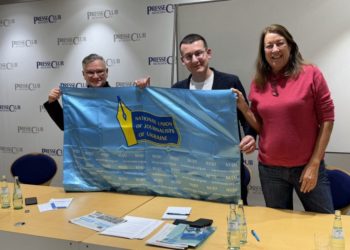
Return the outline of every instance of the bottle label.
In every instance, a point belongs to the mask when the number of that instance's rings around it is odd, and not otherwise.
[[[8,186],[7,188],[6,186],[1,188],[1,207],[4,208],[8,208],[10,205],[9,195]]]
[[[237,221],[230,221],[228,224],[228,231],[237,231],[239,229],[239,225]]]
[[[22,199],[16,199],[13,201],[13,205],[14,209],[22,209],[23,207],[23,203]]]
[[[332,237],[335,239],[342,239],[344,238],[344,234],[342,229],[340,228],[334,228],[332,232]]]

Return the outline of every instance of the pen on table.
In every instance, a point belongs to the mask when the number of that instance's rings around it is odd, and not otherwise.
[[[169,212],[171,213],[165,213],[168,215],[181,215],[186,216],[190,214],[180,213],[173,213]]]
[[[260,241],[260,239],[256,232],[253,230],[251,230],[251,232],[254,237],[257,241]]]

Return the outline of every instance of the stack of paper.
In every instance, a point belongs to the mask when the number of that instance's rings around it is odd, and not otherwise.
[[[132,239],[143,239],[159,226],[163,223],[163,221],[154,219],[142,218],[141,217],[125,216],[124,219],[126,220],[125,222],[108,228],[99,234],[114,236],[127,238]]]
[[[162,219],[168,219],[172,220],[179,219],[186,220],[190,214],[191,210],[191,207],[168,207],[164,214],[163,213]]]
[[[37,205],[40,212],[44,212],[53,210],[63,208],[68,208],[73,199],[74,198],[63,198],[59,199],[50,199],[50,201],[46,203]]]

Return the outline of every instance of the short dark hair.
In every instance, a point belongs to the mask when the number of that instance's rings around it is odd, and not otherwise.
[[[181,45],[184,44],[192,44],[194,42],[199,41],[203,41],[204,45],[205,48],[209,48],[208,47],[207,43],[204,37],[198,34],[191,33],[191,34],[186,35],[181,41],[179,45],[180,51],[181,49]]]
[[[87,56],[82,60],[82,65],[83,67],[87,64],[94,61],[99,60],[103,61],[104,62],[105,62],[104,58],[101,56],[97,54],[91,54]]]

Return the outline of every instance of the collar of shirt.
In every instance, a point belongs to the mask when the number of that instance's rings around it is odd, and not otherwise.
[[[190,82],[190,89],[193,90],[211,90],[213,85],[214,76],[214,72],[212,72],[212,73],[205,81],[201,82],[195,82],[192,77],[191,79]]]

